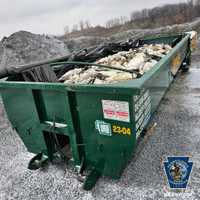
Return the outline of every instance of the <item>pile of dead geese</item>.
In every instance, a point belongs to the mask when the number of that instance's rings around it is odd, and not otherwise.
[[[76,68],[65,73],[60,79],[60,81],[64,81],[64,83],[69,84],[109,84],[127,80],[135,79],[140,77],[154,66],[155,66],[158,61],[167,54],[168,54],[172,47],[166,44],[152,44],[148,45],[144,45],[136,49],[131,49],[128,51],[122,51],[115,54],[103,58],[96,61],[94,66],[89,66],[82,68]],[[106,66],[114,67],[112,69]],[[100,64],[102,66],[96,66]]]

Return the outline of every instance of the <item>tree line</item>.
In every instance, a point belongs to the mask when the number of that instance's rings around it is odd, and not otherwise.
[[[174,4],[170,4],[159,7],[157,7],[150,9],[144,9],[140,11],[135,11],[131,13],[129,17],[125,16],[121,16],[117,18],[109,19],[105,24],[105,26],[94,26],[96,27],[91,26],[90,22],[88,21],[81,21],[77,24],[73,24],[71,31],[67,25],[64,30],[66,34],[83,31],[81,32],[87,31],[85,32],[90,31],[95,29],[99,30],[100,29],[112,29],[118,27],[122,27],[147,28],[154,28],[156,27],[183,23],[191,21],[197,17],[200,17],[200,1],[192,0],[190,0],[185,3]]]
[[[130,17],[130,21],[135,23],[137,24],[142,22],[146,20],[146,26],[152,27],[153,26],[162,26],[174,24],[178,24],[191,21],[195,18],[200,16],[200,5],[199,0],[195,2],[191,0],[186,3],[173,4],[165,5],[161,7],[156,7],[152,9],[143,9],[142,11],[136,12],[132,12]]]

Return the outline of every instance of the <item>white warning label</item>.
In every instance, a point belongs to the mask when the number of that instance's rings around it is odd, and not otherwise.
[[[102,100],[102,105],[104,118],[107,119],[118,120],[116,121],[130,122],[129,105],[129,103],[124,101],[116,101],[106,100]]]

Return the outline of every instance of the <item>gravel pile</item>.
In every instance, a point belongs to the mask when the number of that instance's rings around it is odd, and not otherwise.
[[[65,54],[69,53],[69,50],[68,50],[63,42],[53,37],[42,35],[35,34],[25,31],[20,31],[13,34],[6,38],[6,37],[3,38],[0,43],[0,68],[9,66],[17,64],[22,64],[44,60],[48,58],[65,55]]]

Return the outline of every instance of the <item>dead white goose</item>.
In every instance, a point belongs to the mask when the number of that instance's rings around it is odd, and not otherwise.
[[[115,75],[111,76],[104,81],[107,83],[114,83],[127,80],[135,79],[137,76],[136,74],[133,74],[125,72],[120,72]]]
[[[69,71],[64,74],[59,80],[60,81],[71,79],[82,71],[82,69],[80,68],[76,68],[74,69]]]
[[[158,61],[152,59],[151,61],[146,62],[140,72],[140,74],[143,74],[150,70],[154,65],[155,67],[155,63],[156,65]]]
[[[135,54],[135,57],[134,57],[129,61],[127,65],[126,64],[127,69],[132,70],[139,70],[144,66],[145,62],[146,55],[143,53],[139,53]]]

